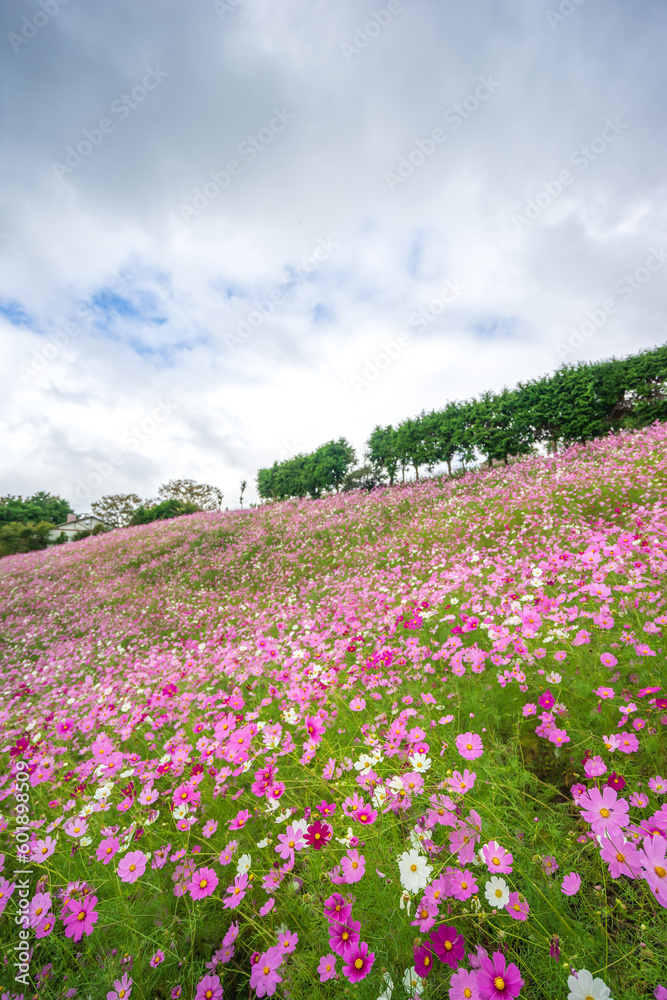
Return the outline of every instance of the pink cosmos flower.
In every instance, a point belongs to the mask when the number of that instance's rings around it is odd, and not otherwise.
[[[424,896],[416,907],[416,919],[411,922],[411,926],[417,926],[422,934],[427,932],[434,924],[439,912],[438,907],[435,903]]]
[[[548,737],[549,741],[559,746],[564,744],[570,741],[570,738],[566,730],[560,729],[554,727],[550,731]]]
[[[49,913],[39,921],[35,928],[35,935],[37,939],[43,938],[49,936],[52,932],[55,925],[55,918],[53,914]]]
[[[529,905],[527,900],[521,898],[518,892],[511,893],[505,909],[513,919],[521,921],[528,919],[529,911]]]
[[[430,934],[430,942],[438,958],[445,964],[449,965],[452,969],[456,969],[459,963],[463,960],[465,949],[465,943],[464,939],[453,926],[442,925]]]
[[[96,851],[96,859],[106,865],[109,863],[120,848],[120,842],[118,838],[113,836],[107,836],[99,844]]]
[[[468,869],[462,871],[458,870],[449,875],[449,891],[452,896],[460,901],[465,901],[471,896],[479,892],[479,888],[474,875]]]
[[[229,830],[238,830],[243,828],[251,817],[251,813],[247,810],[240,810],[235,817],[229,824]]]
[[[220,1000],[223,996],[223,990],[221,982],[217,975],[206,975],[196,984],[196,989],[195,1000]]]
[[[275,848],[275,850],[283,860],[288,860],[294,857],[294,851],[300,851],[305,845],[304,834],[300,827],[290,824],[287,828],[285,833],[277,835],[279,843]]]
[[[600,756],[595,756],[585,761],[584,770],[588,777],[597,777],[606,773],[607,768],[603,760]]]
[[[248,883],[248,877],[246,873],[236,876],[233,884],[226,889],[227,897],[223,903],[223,908],[234,908],[241,902],[245,895],[245,891]]]
[[[571,872],[563,878],[561,886],[561,892],[566,895],[571,896],[575,895],[579,891],[581,884],[581,878],[576,872]]]
[[[206,838],[210,838],[216,831],[219,823],[215,820],[209,820],[205,825],[202,830],[202,835]]]
[[[271,896],[267,901],[260,909],[259,912],[260,916],[264,916],[268,914],[273,908],[275,904],[275,898]]]
[[[609,653],[602,653],[600,658],[601,663],[606,666],[611,668],[617,666],[617,658],[613,654]]]
[[[283,981],[277,970],[282,962],[283,957],[278,947],[271,947],[264,953],[259,955],[256,962],[252,966],[250,982],[250,987],[256,991],[258,997],[271,996],[276,992],[277,984]]]
[[[661,906],[667,907],[667,839],[659,835],[645,837],[643,841],[643,849],[639,849],[638,856],[639,863],[654,896]]]
[[[594,834],[602,835],[619,836],[623,827],[628,825],[629,821],[628,811],[630,805],[623,799],[619,800],[616,790],[605,786],[601,791],[594,787],[580,797],[578,804],[584,818],[591,826]]]
[[[638,808],[645,808],[649,805],[649,800],[647,796],[643,793],[634,793],[630,795],[629,800],[630,804]]]
[[[375,954],[368,951],[368,944],[365,942],[360,942],[351,952],[349,956],[347,965],[343,965],[343,973],[352,984],[360,981],[366,977],[370,971],[375,961]]]
[[[336,977],[336,956],[329,954],[320,959],[317,971],[320,977],[320,982],[324,982],[328,980]]]
[[[526,717],[530,716],[535,715],[536,711],[536,705],[533,703],[528,703],[523,706],[522,711],[523,716]]]
[[[69,836],[76,838],[83,836],[86,833],[88,824],[85,819],[74,818],[69,820],[64,827],[64,832]]]
[[[467,760],[472,760],[482,756],[484,749],[480,735],[467,732],[456,737],[456,745],[459,752],[462,757]]]
[[[470,772],[466,767],[463,774],[458,771],[454,771],[453,775],[447,779],[447,785],[452,791],[460,794],[464,794],[474,786],[476,778],[476,772]]]
[[[291,954],[295,949],[298,942],[298,935],[294,932],[288,930],[279,934],[277,946],[283,954]]]
[[[350,916],[345,922],[337,921],[331,921],[329,925],[329,944],[333,951],[344,959],[347,960],[352,950],[359,942],[361,925],[359,921],[353,921]]]
[[[135,851],[125,855],[118,864],[117,873],[119,877],[123,882],[132,883],[138,880],[144,874],[148,860],[145,854],[141,851]]]
[[[481,852],[489,871],[495,874],[511,873],[513,869],[513,855],[508,852],[495,841],[492,841],[481,849]]]
[[[191,880],[188,884],[188,889],[193,900],[198,900],[206,897],[212,894],[215,890],[218,884],[218,878],[213,869],[206,867],[202,867],[195,872]]]
[[[31,851],[30,858],[31,862],[38,863],[46,861],[55,851],[57,845],[57,841],[48,835],[44,840],[38,840],[31,844]]]
[[[346,884],[352,884],[360,881],[365,872],[365,858],[355,848],[347,851],[347,855],[342,858],[341,863],[343,878]]]
[[[449,996],[450,1000],[479,1000],[480,996],[477,987],[477,973],[473,971],[468,971],[464,969],[458,969],[452,976],[450,980]]]
[[[81,939],[84,933],[89,936],[93,932],[93,928],[98,919],[99,915],[95,908],[97,901],[97,896],[86,896],[80,900],[69,900],[67,906],[70,911],[63,919],[66,937],[71,937],[75,943]]]
[[[50,893],[43,893],[37,892],[30,902],[28,911],[29,923],[29,927],[36,927],[50,911],[51,907],[51,898]]]
[[[618,733],[619,745],[618,749],[622,752],[628,754],[636,752],[639,748],[639,742],[637,738],[633,733],[627,732]]]
[[[359,712],[364,710],[366,706],[366,702],[364,698],[356,697],[351,700],[349,705],[350,709],[355,712]]]
[[[649,788],[656,793],[662,795],[667,794],[667,780],[660,776],[655,776],[648,780]]]
[[[157,967],[164,961],[165,957],[163,950],[159,950],[154,953],[149,962],[149,966],[153,968]]]
[[[614,838],[613,842],[609,837],[601,837],[600,852],[601,858],[608,863],[611,877],[616,879],[622,874],[634,879],[638,876],[641,866],[639,853],[636,847],[630,843],[623,842],[623,838]]]
[[[505,957],[502,952],[494,952],[492,957],[482,957],[480,961],[480,968],[477,974],[477,985],[481,1000],[505,1000],[509,998],[513,1000],[519,995],[524,984],[518,968],[514,963],[507,965]]]
[[[133,979],[126,973],[121,978],[114,981],[114,989],[106,993],[106,1000],[129,1000],[132,990]]]

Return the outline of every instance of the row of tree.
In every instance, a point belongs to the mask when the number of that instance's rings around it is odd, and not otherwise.
[[[71,535],[61,531],[60,536],[51,537],[57,525],[65,522],[68,515],[74,513],[68,502],[59,497],[41,491],[28,498],[10,495],[0,498],[0,556],[43,549],[49,545],[60,544],[70,540],[75,541],[116,528],[139,525],[192,513],[219,509],[224,495],[217,487],[187,479],[181,479],[162,484],[158,490],[158,497],[153,500],[142,500],[137,494],[119,494],[105,496],[91,504],[92,513],[104,523],[96,525],[92,530],[80,530]],[[242,482],[241,501],[246,484]]]
[[[657,420],[667,420],[667,345],[622,359],[564,365],[551,374],[496,393],[488,391],[470,400],[447,403],[444,407],[392,425],[375,427],[365,447],[365,466],[353,470],[355,452],[344,438],[325,444],[310,455],[301,454],[257,473],[258,492],[262,500],[309,496],[315,498],[332,489],[372,488],[382,483],[394,484],[400,469],[403,480],[407,469],[413,468],[417,479],[423,467],[430,471],[445,464],[451,477],[454,462],[464,467],[484,459],[491,466],[495,460],[507,464],[510,458],[534,453],[541,444],[553,453],[572,443],[581,443],[623,429],[643,427]]]

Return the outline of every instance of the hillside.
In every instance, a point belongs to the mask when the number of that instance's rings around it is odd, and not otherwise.
[[[30,983],[48,966],[39,996],[60,997],[65,982],[83,996],[119,996],[131,978],[133,998],[242,996],[267,995],[339,997],[349,988],[362,998],[429,996],[463,996],[468,982],[487,995],[562,999],[573,968],[602,977],[616,1000],[651,996],[664,962],[659,928],[667,898],[660,852],[667,844],[667,709],[663,630],[667,620],[667,424],[573,446],[557,458],[533,458],[467,476],[163,521],[0,561],[1,792],[8,856],[30,857],[31,900],[49,904],[31,925]],[[0,876],[0,938],[8,955],[15,943],[12,861]],[[28,793],[30,826],[17,826],[15,792]],[[339,930],[349,924],[353,945],[341,944]]]

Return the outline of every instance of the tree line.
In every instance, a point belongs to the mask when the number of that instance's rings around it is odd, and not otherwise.
[[[319,497],[330,490],[369,489],[385,483],[395,484],[399,471],[404,482],[406,470],[413,469],[417,480],[423,467],[430,471],[445,464],[451,477],[455,461],[463,467],[481,461],[491,464],[534,453],[541,444],[553,453],[572,443],[582,443],[621,429],[639,428],[658,420],[667,420],[667,345],[623,358],[563,365],[552,374],[524,382],[498,392],[487,391],[473,399],[447,402],[443,407],[402,421],[397,426],[375,426],[365,446],[364,465],[353,470],[356,459],[354,450],[344,438],[326,443],[311,454],[301,454],[257,472],[258,495],[265,500],[279,500],[294,497]]]
[[[159,486],[157,498],[144,500],[135,494],[117,494],[104,496],[91,504],[91,511],[102,523],[89,530],[79,530],[69,536],[73,542],[117,528],[140,525],[193,513],[220,509],[224,493],[216,487],[186,479],[178,479]],[[43,549],[48,546],[66,542],[69,538],[63,531],[53,540],[50,535],[58,525],[64,523],[68,515],[75,513],[67,501],[40,490],[30,497],[8,495],[0,498],[0,556]],[[246,483],[242,483],[241,502]]]

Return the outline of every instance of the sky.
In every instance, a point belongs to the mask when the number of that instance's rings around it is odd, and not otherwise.
[[[103,495],[129,492],[151,499],[168,479],[189,478],[221,487],[228,507],[238,507],[240,481],[247,480],[245,501],[255,501],[257,470],[344,435],[361,457],[371,429],[554,371],[562,363],[625,356],[667,340],[666,84],[667,7],[663,0],[376,0],[113,0],[2,0],[0,21],[0,494],[28,495],[42,488],[67,499],[80,514]]]

